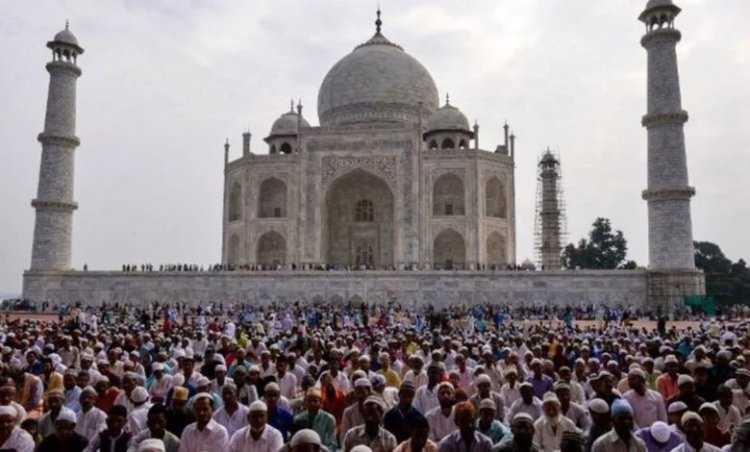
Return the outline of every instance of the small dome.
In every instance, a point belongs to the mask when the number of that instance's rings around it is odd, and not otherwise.
[[[665,6],[674,6],[672,0],[649,0],[647,4],[646,9],[648,9]]]
[[[73,33],[69,31],[67,27],[65,29],[57,33],[54,37],[53,42],[57,42],[62,43],[78,46],[78,42],[77,39]]]
[[[674,16],[678,15],[682,11],[679,7],[674,4],[672,0],[649,0],[646,5],[645,10],[638,16],[640,21],[647,22],[650,14],[655,10],[667,9],[673,12]]]
[[[548,163],[551,164],[555,164],[559,162],[550,150],[546,151],[542,158],[541,157],[540,163],[544,164]]]
[[[281,136],[296,135],[298,131],[298,114],[292,110],[283,114],[273,123],[269,136]],[[309,127],[309,123],[302,117],[299,123],[302,127]]]
[[[447,103],[445,105],[431,114],[427,120],[426,127],[427,132],[446,131],[462,131],[471,133],[471,131],[468,120],[464,114],[457,108]]]

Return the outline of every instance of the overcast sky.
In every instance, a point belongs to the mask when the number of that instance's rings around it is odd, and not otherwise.
[[[224,139],[229,137],[233,159],[241,153],[241,132],[250,128],[254,153],[267,153],[262,141],[274,119],[287,110],[290,98],[302,98],[305,119],[317,126],[316,101],[318,89],[328,69],[374,32],[376,0],[33,0],[0,0],[0,37],[4,57],[0,77],[0,294],[21,292],[22,272],[30,263],[34,212],[29,203],[36,191],[41,148],[35,137],[42,131],[48,79],[44,66],[51,56],[45,44],[68,20],[86,53],[78,60],[84,75],[79,79],[77,133],[83,142],[76,152],[76,199],[80,206],[74,216],[73,263],[78,269],[87,262],[90,269],[117,269],[124,263],[211,262],[220,261]],[[561,153],[570,240],[584,236],[597,216],[608,217],[628,238],[630,258],[647,263],[647,208],[639,193],[646,187],[646,131],[639,125],[646,103],[646,52],[638,44],[645,27],[636,20],[646,0],[381,0],[384,35],[422,62],[431,73],[443,98],[449,91],[452,103],[480,125],[480,146],[492,150],[501,140],[501,124],[507,118],[517,136],[518,261],[532,257],[536,159],[548,145]],[[692,203],[695,240],[716,241],[730,258],[750,257],[748,175],[750,171],[750,2],[746,0],[678,0],[683,12],[676,21],[684,37],[678,48],[684,108],[690,113],[686,136],[690,181],[698,191]]]

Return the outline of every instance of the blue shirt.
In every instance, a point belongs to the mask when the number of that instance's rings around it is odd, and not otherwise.
[[[543,399],[545,393],[552,391],[553,387],[553,380],[549,376],[542,374],[541,378],[537,379],[534,375],[530,376],[525,380],[531,384],[533,388],[534,395],[541,400]]]
[[[292,413],[282,408],[277,406],[275,411],[269,411],[267,423],[281,432],[285,443],[289,440],[289,435],[294,419]]]
[[[495,419],[492,420],[487,430],[483,430],[480,425],[480,419],[477,419],[476,424],[476,430],[489,438],[495,447],[499,444],[504,445],[513,441],[513,435],[511,430],[499,421]]]
[[[82,389],[76,385],[72,389],[64,390],[64,406],[70,409],[76,413],[76,414],[80,414],[81,408],[79,400]]]
[[[412,406],[404,413],[398,405],[397,405],[385,413],[383,420],[383,427],[396,437],[397,442],[400,443],[410,438],[415,420],[424,417],[419,411]]]

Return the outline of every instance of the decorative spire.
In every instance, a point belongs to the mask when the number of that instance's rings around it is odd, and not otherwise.
[[[293,112],[294,112],[294,102],[293,97],[290,101],[290,111]]]
[[[449,93],[446,92],[446,105],[450,105],[450,100]]]
[[[303,108],[301,103],[301,99],[298,99],[297,108],[297,112],[301,117],[302,108]]]
[[[382,22],[380,18],[381,14],[380,6],[379,5],[376,14],[377,14],[377,18],[375,22],[376,28],[376,35],[380,35],[381,34],[381,30]]]
[[[65,28],[66,31],[69,30],[69,21],[70,20],[66,19]]]

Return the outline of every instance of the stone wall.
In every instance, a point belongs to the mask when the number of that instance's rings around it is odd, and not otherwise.
[[[340,302],[358,297],[372,303],[384,303],[392,299],[411,306],[431,303],[444,306],[451,304],[518,301],[528,303],[576,304],[593,302],[608,305],[643,306],[646,302],[648,277],[645,271],[616,271],[502,272],[450,271],[389,272],[385,271],[350,272],[316,272],[310,271],[256,272],[135,273],[113,272],[25,272],[24,277],[24,297],[37,301],[73,303],[79,301],[98,304],[104,301],[136,304],[154,300],[168,302],[180,300],[195,304],[207,301],[235,301],[261,303],[280,301]]]

